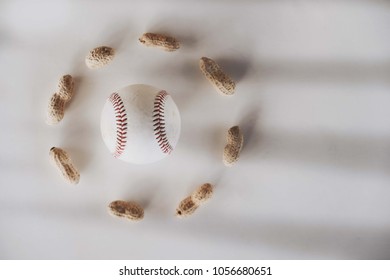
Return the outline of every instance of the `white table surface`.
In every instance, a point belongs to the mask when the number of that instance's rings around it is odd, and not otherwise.
[[[342,1],[265,1],[9,1],[0,2],[0,154],[0,258],[5,259],[375,259],[390,258],[390,36],[390,5],[388,1],[370,0]],[[100,114],[105,100],[113,91],[134,83],[150,84],[170,92],[181,111],[182,133],[177,148],[168,158],[153,164],[140,166],[128,164],[113,158],[105,147],[100,135]],[[45,122],[47,104],[61,76],[68,73],[76,77],[76,92],[61,123],[49,127]],[[214,58],[237,82],[236,94],[231,97],[219,96],[198,70],[198,59],[203,56]],[[187,220],[174,217],[178,202],[205,181],[216,185],[214,197]],[[52,145],[67,149],[82,174],[78,186],[68,185],[50,163],[48,153]],[[227,128],[239,124],[245,133],[245,145],[239,162],[232,168],[225,167],[221,160]],[[145,219],[138,224],[110,217],[105,207],[115,199],[139,201],[145,208]],[[170,53],[144,47],[136,40],[143,32],[165,32],[176,36],[184,43],[179,51]],[[89,50],[100,45],[113,46],[118,53],[111,65],[93,72],[84,65],[84,57]]]

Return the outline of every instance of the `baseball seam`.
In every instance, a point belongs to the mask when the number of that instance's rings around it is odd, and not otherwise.
[[[119,158],[124,151],[125,147],[126,147],[127,137],[127,117],[126,110],[125,108],[122,100],[118,93],[113,93],[109,98],[109,99],[113,106],[115,112],[116,124],[116,144],[115,151],[113,154],[115,158]]]
[[[164,106],[166,99],[169,95],[166,91],[160,91],[157,95],[154,102],[153,119],[153,124],[155,136],[158,144],[162,152],[170,154],[173,149],[167,137],[165,128],[164,107]]]

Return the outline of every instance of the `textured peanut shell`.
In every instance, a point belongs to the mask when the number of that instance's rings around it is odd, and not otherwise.
[[[217,91],[223,95],[230,95],[234,94],[235,86],[235,82],[225,73],[223,71],[220,67],[215,61],[211,59],[203,56],[200,60],[199,65],[202,72],[209,81],[217,90]]]
[[[231,166],[235,164],[238,161],[239,157],[243,144],[244,139],[242,134],[238,126],[233,126],[235,127],[231,127],[228,131],[227,138],[227,144],[224,149],[223,156],[223,163],[227,166]]]
[[[111,215],[123,218],[134,221],[138,221],[143,219],[144,215],[144,211],[142,207],[138,204],[135,202],[130,202],[118,200],[110,203],[108,207],[108,210]]]
[[[67,102],[71,99],[73,95],[74,83],[73,77],[70,75],[65,75],[61,77],[58,84],[58,93],[62,99],[66,102]]]
[[[180,44],[178,40],[174,37],[168,36],[162,34],[150,33],[144,33],[139,39],[140,42],[146,46],[159,48],[164,50],[170,52],[174,51],[180,48]]]
[[[113,48],[105,46],[102,46],[95,48],[89,52],[85,59],[85,62],[87,66],[91,69],[98,69],[103,67],[112,61],[115,55],[115,52]]]
[[[47,124],[52,125],[59,123],[63,118],[64,116],[64,112],[65,102],[58,93],[54,93],[49,102],[47,115],[47,119],[46,120]]]
[[[179,217],[187,217],[193,214],[198,207],[198,206],[193,200],[191,196],[189,196],[187,197],[181,201],[177,209],[176,210],[176,215]]]
[[[207,201],[212,195],[213,193],[213,188],[211,184],[207,183],[206,183],[197,188],[191,196],[192,199],[195,204],[200,205]]]
[[[76,184],[79,182],[80,176],[79,172],[77,170],[73,164],[67,152],[60,148],[54,147],[53,146],[50,150],[49,154],[52,160],[62,175],[68,182],[72,184]]]

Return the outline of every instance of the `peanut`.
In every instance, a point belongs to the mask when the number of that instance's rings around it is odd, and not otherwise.
[[[58,93],[65,102],[67,102],[72,98],[73,94],[74,84],[73,77],[70,75],[65,75],[63,76],[62,76],[58,84]]]
[[[68,154],[63,149],[55,147],[51,147],[49,154],[52,160],[60,171],[65,179],[70,183],[72,184],[76,184],[79,182],[80,176],[79,172],[77,170],[72,163],[72,162]]]
[[[181,201],[176,211],[176,215],[180,217],[186,217],[194,213],[194,212],[198,207],[199,205],[194,202],[191,196],[189,196],[187,197]]]
[[[58,92],[53,94],[51,98],[49,103],[46,122],[51,125],[59,123],[63,119],[64,115],[65,106],[67,102],[71,99],[73,95],[74,83],[73,79],[71,75],[65,75],[60,78],[57,86]]]
[[[243,135],[240,131],[239,127],[237,126],[233,126],[228,130],[227,139],[227,143],[224,149],[223,158],[223,163],[227,166],[232,166],[236,161],[237,163],[242,148],[244,139],[243,140]]]
[[[112,61],[115,55],[115,52],[113,48],[105,46],[101,46],[91,50],[86,57],[85,60],[86,65],[91,69],[97,69],[101,68],[106,65]]]
[[[193,192],[192,195],[187,197],[181,201],[177,209],[176,210],[176,215],[179,217],[186,217],[192,215],[199,206],[205,202],[211,197],[213,192],[213,188],[211,184],[207,183],[205,183]]]
[[[131,220],[136,221],[142,220],[144,216],[144,211],[142,207],[138,204],[135,202],[130,202],[118,200],[110,203],[108,207],[108,210],[111,215]]]
[[[144,33],[139,39],[140,42],[146,46],[156,47],[164,50],[170,52],[174,51],[180,48],[180,44],[177,40],[176,38],[160,34],[152,33]]]
[[[65,100],[61,98],[61,95],[57,93],[54,93],[51,98],[49,103],[47,115],[46,123],[50,125],[56,124],[60,122],[63,118],[64,116]]]
[[[223,72],[219,65],[212,59],[206,57],[202,57],[199,64],[201,70],[205,76],[209,81],[216,89],[220,94],[225,95],[230,95],[234,94],[235,87],[235,83],[227,74]]]
[[[191,195],[192,200],[197,204],[200,205],[207,201],[212,195],[213,193],[213,189],[211,184],[207,183],[206,183],[202,185]]]

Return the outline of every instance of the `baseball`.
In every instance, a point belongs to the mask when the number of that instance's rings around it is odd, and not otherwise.
[[[105,144],[114,157],[127,162],[138,164],[142,164],[151,163],[162,159],[172,152],[176,145],[179,139],[181,122],[179,110],[172,98],[165,90],[161,90],[151,86],[142,84],[138,84],[128,86],[111,94],[108,98],[104,106],[101,117],[101,132],[103,140]]]

